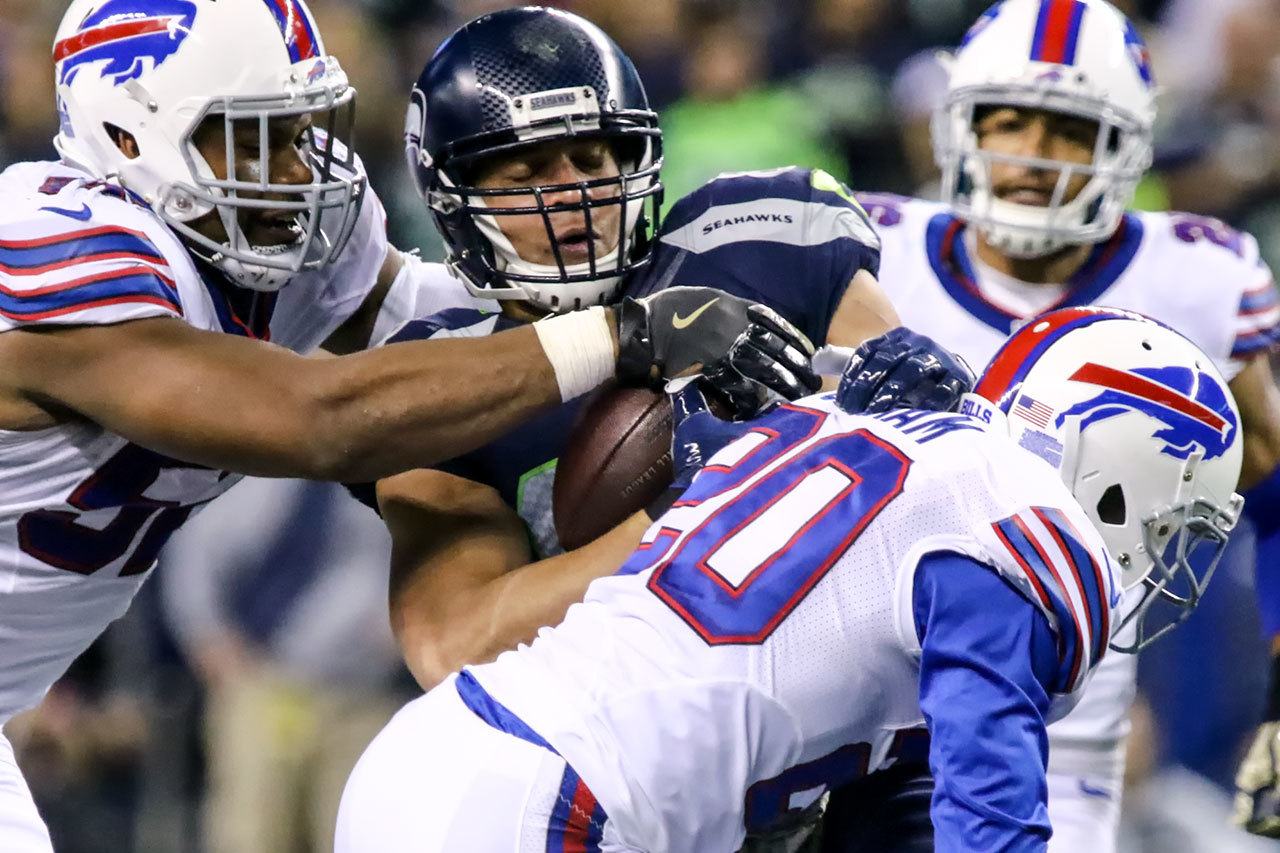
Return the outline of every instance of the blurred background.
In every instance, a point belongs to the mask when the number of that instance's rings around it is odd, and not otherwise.
[[[6,728],[61,853],[316,853],[326,850],[337,794],[362,747],[413,689],[394,652],[385,616],[386,540],[377,518],[331,486],[248,480],[217,502],[172,544],[133,607],[54,689],[43,706]],[[946,83],[934,51],[955,43],[988,2],[978,0],[571,0],[559,4],[600,23],[635,60],[663,122],[668,204],[717,173],[795,164],[825,167],[858,190],[930,195],[935,181],[927,120]],[[1280,266],[1280,0],[1131,0],[1118,3],[1145,32],[1162,92],[1156,166],[1138,194],[1138,206],[1210,214],[1255,234],[1271,267]],[[1226,851],[1276,849],[1224,828],[1230,776],[1261,706],[1266,659],[1252,599],[1249,532],[1245,532],[1195,618],[1144,656],[1125,800],[1124,851]],[[309,0],[331,53],[340,58],[360,92],[357,147],[386,206],[394,243],[438,259],[441,246],[404,170],[400,137],[407,94],[422,65],[449,30],[481,12],[516,4],[473,0]],[[64,5],[60,0],[0,0],[0,168],[21,160],[53,158],[54,117],[50,44]]]

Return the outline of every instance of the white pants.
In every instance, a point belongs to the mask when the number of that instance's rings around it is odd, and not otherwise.
[[[335,853],[540,853],[567,850],[625,853],[594,798],[563,759],[550,750],[492,727],[463,704],[451,679],[405,706],[370,744],[349,778],[338,813]]]
[[[1050,853],[1116,853],[1125,760],[1124,750],[1129,729],[1129,712],[1135,695],[1137,662],[1136,656],[1109,651],[1100,664],[1076,708],[1063,719],[1049,726],[1048,809],[1053,832],[1049,847]]]
[[[46,827],[37,810],[29,789],[17,765],[12,748],[6,738],[0,732],[0,849],[6,853],[53,853],[53,847]]]

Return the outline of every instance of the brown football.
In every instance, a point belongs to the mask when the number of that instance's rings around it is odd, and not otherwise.
[[[562,546],[569,551],[595,539],[656,499],[673,479],[670,447],[673,415],[666,393],[606,385],[587,400],[571,432],[564,452],[558,460],[553,488],[553,510],[556,529]]]

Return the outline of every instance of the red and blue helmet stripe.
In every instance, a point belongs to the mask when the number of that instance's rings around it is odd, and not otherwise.
[[[1116,309],[1091,306],[1082,306],[1057,310],[1032,320],[1010,337],[991,360],[974,390],[978,394],[1008,413],[1021,383],[1048,347],[1071,331],[1100,321],[1116,319],[1135,319],[1153,322],[1141,315]]]
[[[1042,0],[1037,18],[1032,41],[1030,56],[1033,61],[1070,65],[1075,62],[1081,25],[1087,8],[1083,0]]]
[[[300,0],[263,0],[275,19],[293,63],[319,56],[321,51],[319,39],[316,34],[317,30],[308,10]]]

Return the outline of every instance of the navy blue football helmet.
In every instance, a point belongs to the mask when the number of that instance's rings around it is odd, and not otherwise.
[[[406,149],[410,171],[448,247],[448,263],[473,293],[486,298],[524,300],[550,311],[563,312],[612,301],[623,278],[648,262],[661,204],[661,132],[633,63],[607,35],[588,20],[560,10],[532,6],[505,10],[474,19],[447,38],[426,65],[414,87],[406,118]],[[609,141],[620,174],[573,183],[512,188],[482,188],[474,184],[478,168],[544,142],[594,137]],[[555,264],[535,263],[520,257],[498,224],[499,217],[541,215]],[[552,215],[580,212],[588,235],[585,261],[568,262],[552,223]],[[593,229],[593,213],[608,207],[621,207],[616,242]],[[502,195],[517,202],[515,207],[487,203]],[[597,255],[595,235],[612,248]]]

